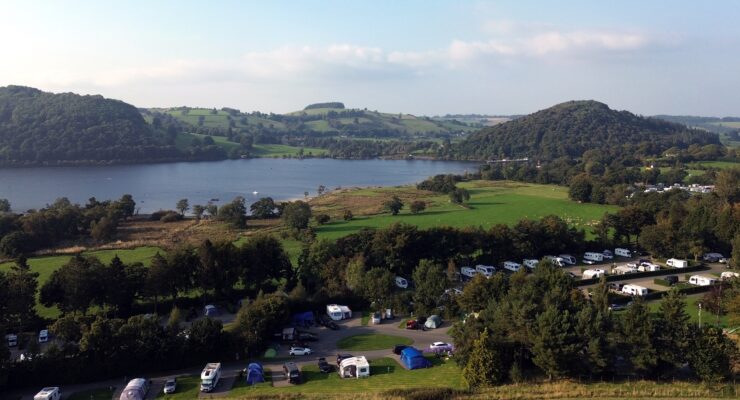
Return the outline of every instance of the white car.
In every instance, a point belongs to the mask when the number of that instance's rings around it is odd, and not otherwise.
[[[44,329],[45,330],[41,330],[39,333],[38,339],[39,343],[43,343],[48,342],[49,337],[49,333],[48,330]]]
[[[408,280],[402,277],[398,276],[395,277],[395,282],[396,286],[402,289],[407,289],[408,287]]]
[[[294,356],[301,355],[301,356],[305,355],[309,355],[313,352],[310,348],[306,347],[291,347],[289,351],[289,355]]]
[[[176,389],[176,378],[172,378],[165,381],[163,391],[164,394],[170,394],[175,393]]]

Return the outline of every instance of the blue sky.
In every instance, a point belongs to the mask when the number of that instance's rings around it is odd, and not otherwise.
[[[296,110],[311,102],[342,101],[351,107],[420,114],[469,113],[510,114],[532,112],[570,99],[593,99],[641,114],[740,115],[740,1],[539,1],[480,2],[450,1],[117,1],[7,1],[0,16],[0,35],[3,39],[0,85],[21,84],[56,92],[98,93],[143,107],[187,105],[213,107],[235,107],[245,111],[284,112]]]

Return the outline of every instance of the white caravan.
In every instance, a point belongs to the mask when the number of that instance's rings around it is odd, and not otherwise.
[[[517,272],[521,269],[522,265],[518,263],[511,261],[505,261],[503,265],[505,269],[513,272]]]
[[[689,261],[680,259],[671,258],[666,261],[667,265],[674,268],[684,268],[688,267],[688,262]]]
[[[476,265],[476,271],[481,274],[489,278],[495,273],[495,268],[494,266],[482,265]]]
[[[709,286],[715,284],[717,280],[716,278],[702,275],[694,275],[690,277],[689,282],[691,284],[699,286]]]
[[[587,260],[595,262],[602,262],[604,259],[604,255],[603,253],[593,252],[586,252],[583,257],[585,261],[586,260]]]
[[[562,254],[558,256],[566,263],[571,265],[575,265],[577,263],[577,259],[573,256],[568,254]]]
[[[643,272],[650,272],[657,271],[661,270],[659,265],[646,262],[642,262],[638,267],[638,271]]]
[[[554,265],[556,266],[563,267],[566,265],[565,261],[560,257],[548,256],[543,257]]]
[[[345,319],[349,319],[352,318],[352,313],[348,306],[333,304],[328,304],[326,308],[327,315],[333,320],[337,321]]]
[[[632,258],[632,254],[630,250],[622,248],[615,248],[614,253],[617,256]]]
[[[61,400],[61,393],[58,387],[45,387],[38,393],[34,396],[34,400]]]
[[[338,372],[341,378],[349,378],[353,377],[357,378],[368,377],[370,376],[370,367],[368,362],[365,356],[361,356],[357,357],[350,357],[342,360],[339,365]]]
[[[128,382],[127,386],[122,391],[119,400],[144,400],[149,390],[149,380],[142,378],[135,378]]]
[[[218,384],[221,377],[221,363],[208,363],[204,368],[201,374],[201,383],[200,388],[201,392],[210,392],[214,390]]]
[[[582,272],[582,279],[590,279],[599,278],[603,275],[606,275],[606,271],[602,269],[588,269]]]
[[[476,269],[469,267],[462,267],[460,272],[462,276],[464,276],[468,278],[474,278],[477,273]]]
[[[626,265],[621,265],[616,267],[612,269],[612,273],[616,275],[622,275],[629,274],[637,272],[637,266],[632,264],[628,264]]]
[[[736,272],[729,271],[725,271],[721,273],[721,279],[724,280],[728,280],[740,277],[740,273]]]
[[[528,268],[530,269],[534,269],[538,265],[539,261],[535,259],[524,259],[523,261],[523,265]]]
[[[622,292],[629,295],[636,296],[644,296],[648,294],[648,289],[644,287],[637,285],[631,284],[627,284],[622,287]]]

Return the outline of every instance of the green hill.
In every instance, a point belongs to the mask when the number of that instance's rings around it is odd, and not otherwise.
[[[154,130],[144,119],[136,108],[121,101],[104,98],[100,96],[82,96],[71,93],[52,94],[28,87],[16,86],[0,87],[0,165],[51,165],[108,162],[162,161],[182,158],[181,154],[174,145],[168,143],[165,135]]]
[[[607,105],[594,101],[569,101],[514,120],[484,129],[471,135],[460,143],[453,151],[458,158],[485,159],[509,157],[527,157],[546,160],[562,157],[579,158],[588,150],[598,150],[607,155],[618,156],[622,154],[629,154],[637,156],[658,156],[670,148],[684,149],[693,144],[701,145],[721,144],[716,134],[653,118],[647,118],[625,111],[612,110]]]

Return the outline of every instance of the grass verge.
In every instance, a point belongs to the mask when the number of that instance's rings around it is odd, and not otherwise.
[[[360,334],[343,338],[337,343],[337,347],[342,350],[359,351],[365,351],[389,349],[396,345],[411,345],[414,340],[407,338],[398,336],[378,334]]]

